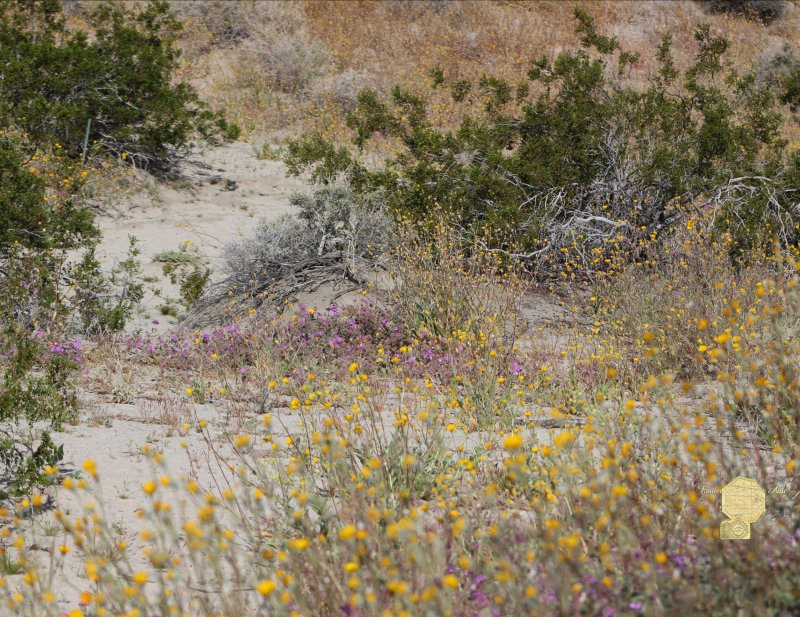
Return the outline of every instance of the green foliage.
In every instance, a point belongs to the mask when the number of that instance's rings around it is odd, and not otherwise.
[[[790,106],[791,111],[797,111],[800,106],[800,55],[791,44],[785,42],[779,51],[764,56],[757,62],[756,74],[759,85],[773,89],[778,92],[779,102]]]
[[[786,145],[780,134],[781,118],[773,92],[757,85],[754,76],[735,72],[724,62],[729,40],[713,35],[704,23],[695,28],[696,55],[690,67],[681,73],[671,58],[671,35],[665,35],[655,53],[660,67],[646,88],[635,87],[624,77],[639,56],[622,50],[617,39],[597,33],[592,17],[580,10],[576,12],[579,47],[533,62],[526,81],[514,87],[495,76],[483,76],[475,84],[462,80],[450,82],[440,68],[431,72],[434,88],[448,88],[465,113],[458,128],[439,128],[428,115],[426,97],[395,86],[388,101],[369,89],[361,92],[356,110],[348,119],[356,147],[361,151],[377,133],[398,143],[399,152],[380,169],[371,170],[354,155],[312,134],[290,144],[286,158],[291,174],[310,169],[314,178],[323,181],[347,169],[357,190],[367,192],[383,188],[394,211],[421,219],[438,206],[466,230],[479,235],[489,228],[505,241],[503,248],[558,263],[562,249],[575,248],[586,272],[603,268],[605,252],[611,245],[633,250],[641,239],[660,234],[686,214],[690,202],[698,205],[715,196],[717,230],[735,234],[734,252],[745,246],[768,245],[774,236],[786,243],[796,242],[794,223],[786,225],[793,204],[792,187],[785,183]],[[730,187],[734,178],[742,187]]]
[[[77,261],[70,258],[72,252],[60,248],[30,249],[18,243],[0,247],[0,339],[0,480],[0,498],[21,494],[46,480],[42,466],[55,464],[63,453],[50,440],[41,423],[57,428],[77,415],[78,400],[73,377],[78,369],[79,347],[74,343],[60,343],[77,330],[89,333],[117,330],[123,327],[141,297],[141,284],[136,274],[135,250],[107,277],[99,270],[92,243]]]
[[[154,261],[165,264],[172,264],[176,265],[196,263],[200,260],[200,256],[194,253],[188,252],[182,244],[180,249],[176,251],[165,251],[156,255]]]
[[[73,282],[75,289],[74,301],[68,309],[80,316],[82,330],[89,333],[120,331],[133,315],[144,294],[144,286],[136,238],[129,235],[129,247],[125,259],[115,264],[108,276],[104,275],[94,254],[94,247],[87,251],[75,270],[75,278]]]
[[[169,304],[164,304],[159,307],[159,311],[161,315],[173,317],[178,318],[178,312],[177,308]]]
[[[0,138],[0,246],[15,243],[19,243],[27,247],[39,249],[58,246],[66,248],[77,247],[81,242],[94,239],[98,236],[91,213],[84,209],[77,208],[71,200],[63,201],[56,210],[45,199],[45,181],[24,167],[22,156],[17,145],[7,138]]]
[[[211,272],[211,268],[200,266],[195,266],[188,272],[183,275],[180,281],[180,290],[181,298],[187,306],[191,306],[202,294],[204,289],[210,278]]]
[[[784,79],[783,84],[784,90],[781,98],[782,102],[787,103],[794,112],[800,109],[800,66],[793,69]]]
[[[59,427],[77,411],[77,401],[74,388],[70,387],[69,379],[71,371],[76,365],[73,361],[61,354],[55,354],[45,359],[40,368],[38,365],[42,355],[42,348],[37,339],[18,329],[4,332],[4,352],[10,355],[2,379],[2,389],[0,393],[0,417],[3,421],[16,420],[21,417],[32,422],[44,420],[51,422],[54,427]],[[41,371],[34,371],[38,367]]]
[[[70,259],[71,252],[60,248],[31,249],[19,243],[0,246],[0,337],[0,479],[0,499],[23,494],[48,480],[42,467],[56,464],[63,454],[62,449],[54,445],[41,423],[57,429],[65,422],[73,419],[79,409],[74,379],[80,355],[77,344],[59,342],[75,331],[98,332],[122,329],[141,297],[142,288],[137,273],[134,243],[128,257],[107,277],[99,270],[92,243],[77,261]]]
[[[5,553],[0,558],[0,573],[4,576],[15,575],[24,571],[24,564],[13,559],[14,558]]]
[[[166,251],[156,256],[155,260],[163,264],[162,269],[164,275],[168,277],[173,285],[179,285],[181,299],[186,307],[190,307],[201,296],[211,276],[211,269],[207,266],[205,261],[198,253],[190,251],[190,245],[188,241],[181,244],[178,251]]]
[[[75,334],[121,330],[144,295],[135,239],[131,237],[128,255],[106,273],[95,256],[99,233],[89,210],[81,206],[82,177],[77,166],[89,156],[111,154],[154,171],[167,171],[191,139],[235,138],[239,130],[206,107],[186,83],[172,83],[179,56],[174,38],[180,27],[165,2],[155,0],[132,9],[123,3],[100,3],[88,15],[88,31],[66,27],[59,0],[0,0],[0,298],[0,427],[0,498],[20,494],[43,482],[42,466],[55,464],[63,454],[37,422],[56,428],[77,414],[77,395],[72,379],[77,366],[75,349],[55,342]],[[197,268],[182,278],[181,293],[190,302],[200,293],[211,271]],[[27,422],[28,433],[18,433]]]
[[[23,494],[32,487],[44,483],[46,479],[42,469],[46,465],[54,465],[63,457],[63,448],[55,446],[47,431],[42,432],[37,443],[28,436],[15,434],[21,423],[47,422],[51,428],[59,429],[64,422],[73,418],[77,412],[77,394],[72,380],[77,364],[69,354],[69,349],[57,345],[46,351],[38,335],[33,335],[12,322],[7,321],[0,335],[0,353],[3,359],[0,363],[3,371],[0,381],[0,422],[4,428],[0,433],[0,498]]]
[[[226,122],[222,116],[207,109],[188,84],[171,82],[180,53],[174,41],[181,25],[170,12],[168,3],[154,0],[138,11],[131,10],[121,3],[103,3],[89,14],[90,32],[66,28],[59,0],[2,0],[0,7],[0,122],[19,131],[29,140],[31,149],[42,149],[55,142],[60,143],[71,157],[79,158],[87,131],[94,151],[119,155],[140,166],[158,170],[169,167],[174,149],[181,149],[196,135],[204,139],[237,137],[238,129]]]
[[[74,181],[63,195],[47,197],[48,188],[42,175],[22,165],[22,157],[14,143],[7,139],[0,139],[0,293],[4,299],[0,312],[0,316],[25,330],[44,329],[67,333],[79,329],[87,332],[121,328],[125,319],[105,320],[104,314],[121,310],[128,313],[141,296],[141,290],[131,289],[127,279],[121,282],[120,275],[123,271],[135,276],[135,251],[107,277],[102,272],[94,254],[99,235],[90,210],[76,206],[81,186]],[[83,323],[76,322],[75,317],[81,318]]]
[[[141,297],[142,288],[138,276],[134,244],[128,257],[106,277],[94,256],[98,235],[91,213],[74,205],[78,187],[69,188],[65,194],[45,199],[48,188],[40,176],[22,165],[22,157],[9,139],[0,139],[0,298],[0,401],[0,498],[19,495],[46,481],[43,465],[54,465],[63,454],[38,423],[45,422],[56,429],[77,414],[77,396],[73,380],[77,365],[73,348],[59,344],[45,345],[45,338],[60,340],[78,331],[87,333],[121,329]]]
[[[30,493],[32,489],[46,485],[51,484],[51,480],[44,470],[44,466],[56,466],[63,460],[63,445],[57,447],[46,430],[41,436],[40,441],[35,447],[26,446],[24,442],[12,437],[0,437],[0,485],[0,499],[5,499],[22,496]]]

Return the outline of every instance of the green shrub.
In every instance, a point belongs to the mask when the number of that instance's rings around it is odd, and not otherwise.
[[[96,239],[98,235],[91,213],[87,210],[76,207],[72,200],[65,200],[55,209],[45,198],[46,184],[44,180],[24,167],[22,156],[17,145],[8,139],[0,138],[0,247],[17,242],[27,247],[41,249],[51,247],[73,248],[86,241]]]
[[[16,245],[14,249],[9,249],[0,263],[0,293],[3,298],[0,309],[0,498],[21,494],[46,478],[41,471],[45,464],[55,464],[61,453],[53,444],[47,432],[35,427],[34,423],[45,422],[55,429],[77,414],[77,394],[72,380],[77,364],[69,349],[56,343],[49,351],[45,344],[46,331],[39,329],[59,316],[57,278],[48,271],[50,252],[43,251],[38,255]]]
[[[728,13],[742,16],[751,19],[762,21],[767,24],[781,18],[785,12],[786,4],[783,0],[700,0],[708,12],[717,13]]]
[[[58,142],[73,159],[82,156],[87,137],[93,152],[111,153],[150,170],[164,170],[174,161],[174,151],[185,147],[191,138],[236,138],[239,130],[226,122],[222,116],[207,109],[187,83],[172,83],[180,52],[174,42],[181,25],[170,12],[168,3],[154,0],[139,10],[130,10],[122,3],[103,3],[88,14],[89,32],[78,29],[66,29],[59,0],[3,0],[0,5],[0,123],[24,134],[33,151]]]
[[[44,465],[54,465],[62,452],[49,439],[46,427],[57,428],[77,415],[78,401],[74,380],[80,355],[78,343],[62,343],[77,332],[91,333],[118,330],[123,327],[141,298],[142,291],[133,243],[130,255],[106,277],[94,257],[94,246],[91,242],[84,254],[75,259],[69,257],[74,252],[58,248],[29,249],[20,243],[0,246],[0,353],[0,499],[25,492],[46,479],[42,471]]]
[[[800,66],[797,66],[783,78],[783,91],[781,100],[790,106],[793,111],[797,111],[800,107]]]
[[[0,384],[0,481],[0,499],[23,494],[32,487],[45,482],[44,465],[56,465],[63,455],[63,448],[54,445],[47,430],[35,430],[32,423],[45,422],[52,428],[59,429],[64,421],[74,418],[77,413],[77,395],[72,377],[78,364],[62,352],[49,353],[38,339],[23,331],[6,328],[2,338],[3,374]],[[28,431],[23,431],[22,421],[29,425]]]
[[[165,251],[155,256],[155,261],[161,263],[163,274],[168,277],[173,285],[179,285],[181,298],[185,306],[189,307],[202,295],[203,291],[211,276],[211,268],[207,267],[207,262],[198,252],[194,251],[189,241],[182,243],[177,251]]]
[[[14,141],[0,138],[0,293],[4,299],[0,315],[29,331],[38,328],[63,334],[79,332],[88,333],[121,329],[134,310],[143,292],[134,238],[127,258],[118,263],[109,273],[104,273],[95,256],[99,233],[90,210],[80,206],[80,181],[73,182],[63,195],[53,195],[43,177],[48,175],[22,166],[23,159]]]
[[[95,246],[90,246],[84,254],[82,261],[74,268],[75,277],[73,281],[75,292],[66,309],[68,314],[79,315],[81,319],[80,330],[89,333],[121,331],[133,315],[144,294],[143,276],[138,258],[139,252],[136,238],[129,235],[129,247],[126,258],[115,264],[108,275],[104,274],[94,254]]]
[[[420,218],[440,206],[467,231],[480,236],[488,227],[496,237],[506,238],[504,249],[537,259],[543,272],[554,272],[567,263],[587,274],[608,268],[610,250],[627,255],[645,241],[661,235],[693,207],[715,212],[714,225],[737,236],[731,253],[739,254],[754,246],[770,246],[774,236],[788,244],[796,241],[793,186],[787,182],[792,173],[780,133],[781,119],[774,96],[749,74],[740,75],[725,65],[724,55],[731,43],[702,24],[695,29],[697,52],[693,63],[683,73],[676,68],[670,52],[672,36],[666,35],[655,52],[660,68],[643,90],[625,78],[639,56],[621,50],[617,39],[599,34],[590,15],[577,9],[579,48],[534,61],[526,79],[515,86],[488,75],[475,82],[449,81],[441,69],[431,71],[434,88],[448,88],[465,115],[457,128],[440,128],[429,115],[426,97],[395,86],[388,102],[372,90],[363,90],[347,124],[354,132],[354,145],[361,151],[377,133],[394,141],[397,154],[378,170],[370,169],[347,148],[337,147],[312,134],[290,144],[286,159],[292,174],[310,169],[314,178],[322,181],[348,169],[356,189],[365,192],[384,189],[393,211]]]

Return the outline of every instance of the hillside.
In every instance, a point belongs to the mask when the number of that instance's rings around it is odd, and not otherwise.
[[[676,65],[685,67],[694,51],[693,29],[699,22],[708,22],[715,33],[723,33],[732,43],[728,58],[736,67],[750,70],[769,61],[787,45],[797,47],[797,33],[800,29],[800,6],[794,1],[781,3],[781,17],[767,24],[735,13],[708,10],[711,3],[687,0],[640,2],[545,0],[537,2],[494,1],[456,2],[441,0],[369,2],[224,2],[205,4],[202,10],[193,2],[172,2],[177,13],[184,16],[191,36],[181,43],[185,51],[183,76],[196,86],[205,98],[225,107],[259,145],[269,140],[280,142],[303,131],[317,130],[328,136],[340,139],[345,131],[342,117],[354,107],[359,89],[371,87],[386,91],[397,83],[423,89],[430,83],[429,70],[438,65],[454,78],[467,79],[489,74],[516,82],[523,78],[533,60],[543,56],[553,57],[576,42],[573,13],[576,6],[590,9],[600,31],[618,36],[625,50],[640,53],[642,59],[629,73],[634,83],[645,83],[655,70],[653,52],[664,34],[673,35]],[[455,113],[443,99],[432,101],[441,122],[453,122]],[[790,139],[798,141],[797,118],[791,118]]]

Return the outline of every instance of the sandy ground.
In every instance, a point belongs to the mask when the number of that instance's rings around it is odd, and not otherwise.
[[[280,161],[259,160],[249,144],[239,142],[214,149],[194,152],[181,166],[185,178],[171,184],[157,184],[143,178],[137,178],[136,182],[147,183],[147,187],[120,202],[104,204],[98,220],[103,239],[98,251],[98,258],[109,267],[125,257],[131,235],[137,238],[144,275],[159,281],[150,283],[139,314],[129,324],[129,329],[139,329],[165,331],[176,323],[176,318],[160,315],[159,307],[165,303],[164,297],[178,298],[177,289],[163,276],[162,264],[153,260],[159,253],[178,250],[180,245],[189,239],[191,248],[208,261],[212,268],[219,265],[224,246],[251,231],[261,218],[271,219],[292,210],[287,197],[304,187],[302,180],[286,176],[286,166]],[[162,297],[155,296],[153,289],[161,289]]]
[[[258,159],[249,143],[235,143],[214,149],[193,152],[180,167],[184,178],[171,183],[156,183],[144,173],[133,176],[127,196],[101,199],[97,219],[103,238],[96,255],[106,271],[127,255],[129,235],[136,237],[144,276],[150,278],[141,311],[130,322],[126,329],[165,332],[176,326],[178,319],[159,313],[166,298],[177,299],[179,290],[162,274],[162,265],[153,258],[163,252],[176,250],[189,239],[192,252],[196,252],[213,268],[218,267],[225,245],[249,233],[262,218],[270,219],[291,211],[288,196],[305,187],[301,179],[287,177],[284,163]],[[222,458],[230,456],[229,434],[244,429],[254,418],[232,417],[230,412],[214,404],[196,405],[188,401],[180,388],[166,393],[160,383],[153,397],[133,397],[129,404],[114,402],[114,395],[83,390],[80,423],[53,434],[55,442],[64,446],[63,472],[77,471],[88,457],[96,461],[99,473],[93,497],[122,540],[128,542],[134,555],[142,546],[137,537],[144,524],[137,514],[148,502],[141,485],[155,474],[150,459],[141,452],[146,444],[164,455],[164,466],[174,478],[196,477],[200,485],[213,491],[224,479],[226,470],[210,454],[209,437]],[[56,508],[69,516],[81,515],[88,496],[61,489],[52,492],[51,511],[33,516],[27,521],[28,541],[25,551],[48,560],[52,549],[70,540],[52,533],[58,528],[52,515]],[[66,612],[77,607],[79,595],[90,587],[74,550],[67,555],[63,571],[53,583],[60,607]],[[150,378],[136,373],[134,380],[140,388]],[[283,419],[287,427],[296,426],[297,420],[289,414]],[[201,420],[207,422],[205,435],[196,429]],[[21,583],[21,575],[8,578],[11,586]],[[193,427],[187,431],[182,428],[185,422]]]
[[[237,464],[229,440],[237,429],[250,432],[245,425],[255,422],[257,417],[232,419],[223,407],[215,404],[196,405],[174,398],[155,403],[141,398],[129,404],[115,404],[87,395],[80,423],[53,435],[56,442],[64,445],[65,462],[61,469],[66,472],[81,470],[82,462],[90,457],[97,463],[98,475],[93,481],[83,470],[80,475],[90,481],[91,493],[61,489],[52,492],[51,510],[31,518],[27,525],[27,551],[46,563],[53,557],[64,562],[63,568],[56,572],[51,584],[60,608],[65,614],[78,606],[81,593],[93,589],[86,577],[82,561],[70,537],[63,533],[52,533],[59,528],[54,516],[56,509],[72,520],[86,513],[85,507],[88,502],[95,503],[101,516],[113,529],[114,540],[126,542],[133,567],[145,569],[147,565],[141,551],[148,545],[138,535],[149,523],[139,515],[144,510],[151,510],[151,500],[143,490],[144,482],[167,474],[177,487],[190,479],[197,481],[203,492],[220,495],[229,482],[236,483],[228,465]],[[278,427],[274,434],[284,436],[297,429],[300,420],[286,409],[281,419],[285,429]],[[164,457],[157,469],[142,448],[148,448]],[[178,514],[186,503],[167,496],[166,489],[161,490],[166,494],[162,498],[171,503]],[[71,549],[65,557],[60,554],[57,548],[64,545]],[[9,580],[11,585],[22,583],[18,575]],[[207,423],[202,431],[198,428],[201,420]],[[192,427],[187,430],[183,429],[184,421]]]

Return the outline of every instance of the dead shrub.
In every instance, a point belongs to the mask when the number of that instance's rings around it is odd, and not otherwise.
[[[292,299],[299,293],[313,291],[326,284],[341,286],[347,291],[365,285],[364,272],[381,267],[382,253],[391,242],[393,224],[386,210],[381,192],[356,196],[345,176],[340,176],[329,184],[316,186],[308,192],[294,195],[289,202],[298,209],[297,214],[287,214],[275,220],[261,222],[254,234],[228,247],[223,266],[223,278],[212,285],[196,306],[191,317],[196,321],[207,321],[214,311],[228,309],[231,296],[241,308],[265,304],[279,306]]]

